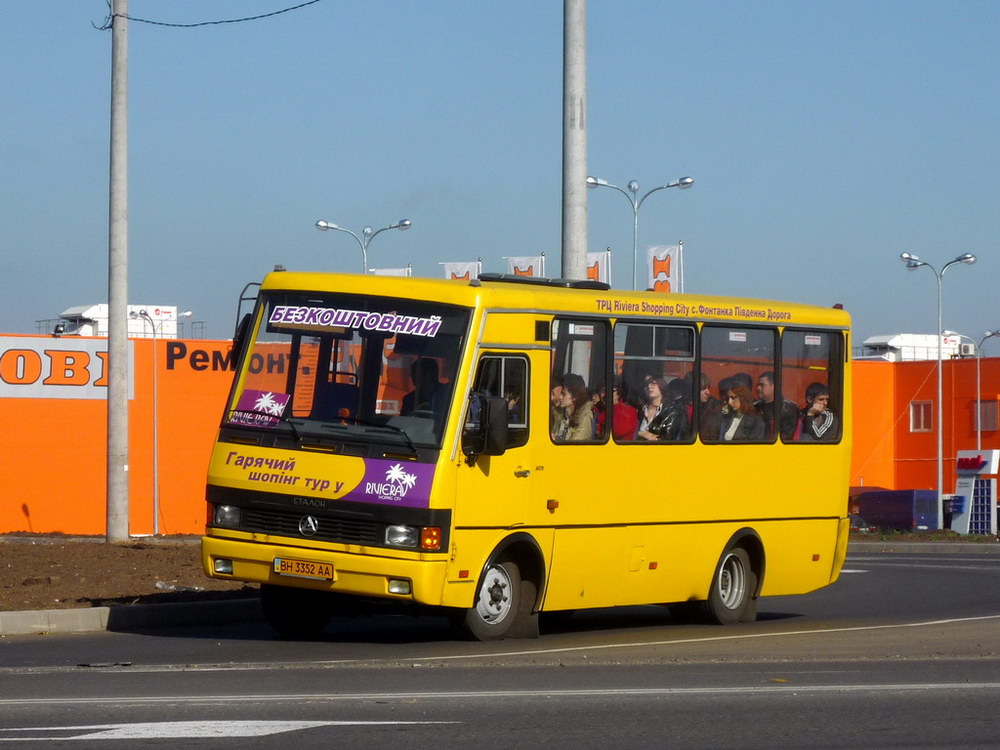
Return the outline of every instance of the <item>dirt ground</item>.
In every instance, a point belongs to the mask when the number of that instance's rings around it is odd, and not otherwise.
[[[237,582],[209,579],[202,571],[198,538],[160,539],[117,545],[106,544],[104,538],[71,538],[19,536],[0,536],[0,611],[15,611],[102,606],[116,604],[192,601],[256,595],[256,587]]]

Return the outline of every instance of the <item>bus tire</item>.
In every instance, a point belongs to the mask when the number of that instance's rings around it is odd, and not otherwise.
[[[510,636],[519,612],[522,586],[520,572],[517,564],[509,560],[499,561],[489,561],[479,582],[474,603],[470,609],[460,610],[459,625],[466,635],[477,641],[499,640]]]
[[[757,579],[750,562],[750,557],[743,547],[737,546],[730,548],[724,552],[716,568],[713,578],[708,600],[704,604],[704,612],[706,620],[712,623],[724,625],[735,624],[752,614],[755,620],[756,608],[755,598]]]
[[[315,638],[324,630],[334,613],[334,596],[327,592],[279,586],[268,584],[262,584],[260,593],[262,609],[267,622],[279,635],[286,639],[299,640]]]

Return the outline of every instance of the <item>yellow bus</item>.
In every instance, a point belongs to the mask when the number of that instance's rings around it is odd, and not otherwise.
[[[475,639],[537,636],[539,613],[652,603],[669,605],[673,615],[723,624],[755,620],[758,596],[807,593],[836,581],[846,553],[850,449],[849,316],[843,310],[749,299],[617,291],[595,282],[485,274],[472,282],[278,271],[267,276],[233,343],[238,368],[212,456],[207,485],[208,519],[201,552],[207,576],[260,583],[265,618],[284,637],[310,637],[361,599],[386,599],[442,608]]]

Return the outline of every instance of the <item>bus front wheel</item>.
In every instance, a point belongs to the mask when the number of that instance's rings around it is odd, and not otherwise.
[[[704,604],[704,613],[708,621],[719,624],[728,625],[755,619],[757,578],[751,564],[749,556],[744,548],[738,546],[728,549],[723,555],[716,569],[708,599]]]
[[[299,640],[313,638],[319,635],[328,624],[334,613],[334,595],[327,592],[279,586],[262,583],[260,592],[262,609],[267,623],[281,636],[288,639]]]
[[[516,563],[508,560],[500,562],[491,561],[487,566],[479,583],[473,608],[460,611],[457,623],[466,634],[476,640],[482,641],[502,639],[510,635],[520,608],[521,584],[520,572]]]

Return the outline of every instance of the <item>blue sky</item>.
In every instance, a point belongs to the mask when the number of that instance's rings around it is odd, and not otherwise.
[[[944,277],[944,324],[978,340],[984,330],[999,328],[1000,184],[1000,65],[1000,4],[993,2],[673,2],[590,0],[587,5],[589,173],[623,186],[635,178],[644,190],[686,174],[696,179],[693,189],[659,191],[640,213],[640,246],[685,241],[687,291],[844,305],[853,315],[857,337],[896,332],[931,333],[936,323],[935,280],[924,268],[908,274],[897,257],[904,249],[938,266],[966,251],[978,255],[978,265],[952,267]],[[239,291],[279,263],[296,270],[360,270],[360,249],[348,235],[313,229],[320,217],[356,230],[411,218],[412,230],[382,233],[369,248],[371,267],[412,264],[416,275],[440,276],[439,262],[482,259],[486,270],[504,271],[502,256],[547,253],[550,275],[558,266],[561,224],[562,2],[324,0],[314,5],[262,21],[181,29],[130,23],[129,301],[191,308],[210,338],[230,335]],[[37,0],[0,5],[0,47],[6,73],[0,81],[0,332],[33,333],[36,319],[55,317],[68,306],[106,301],[110,32],[96,30],[108,12],[103,0]],[[632,213],[623,196],[604,188],[589,192],[589,249],[614,249],[614,286],[630,286]],[[228,19],[282,9],[295,0],[130,0],[130,16],[175,23]]]

